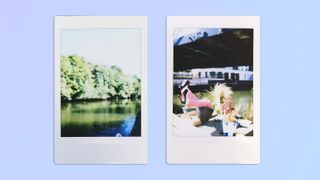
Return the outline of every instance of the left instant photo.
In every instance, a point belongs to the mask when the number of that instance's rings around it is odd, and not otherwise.
[[[145,164],[147,160],[147,65],[147,18],[140,16],[127,17],[122,16],[55,16],[55,33],[54,38],[55,42],[54,57],[55,64],[54,99],[55,106],[54,111],[54,159],[56,164]]]

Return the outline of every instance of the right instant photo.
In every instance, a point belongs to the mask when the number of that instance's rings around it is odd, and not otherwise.
[[[237,136],[253,136],[254,132],[253,97],[253,81],[254,77],[253,70],[253,29],[229,28],[175,28],[173,41],[174,47],[174,60],[173,85],[173,134],[176,136],[226,136],[230,137]]]
[[[258,55],[259,29],[257,17],[168,17],[168,42],[168,65],[168,108],[168,154],[169,158],[173,152],[178,153],[167,162],[184,163],[253,163],[257,162],[257,157],[252,161],[247,161],[241,157],[242,150],[253,151],[247,143],[253,142],[258,149],[259,141],[259,76]],[[235,148],[239,150],[224,159],[211,157],[216,155],[213,151],[235,151],[228,148]],[[203,162],[199,156],[189,156],[195,153],[205,153],[209,153]],[[243,161],[238,161],[237,158],[229,159],[237,153]],[[184,153],[186,157],[179,160],[180,155]],[[186,146],[184,150],[177,150],[182,146]],[[169,149],[174,146],[176,150]],[[215,149],[210,152],[210,148]]]

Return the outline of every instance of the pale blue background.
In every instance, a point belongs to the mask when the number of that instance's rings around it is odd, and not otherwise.
[[[256,179],[319,179],[320,146],[319,133],[320,128],[319,70],[319,17],[317,1],[297,1],[257,0],[171,0],[154,1],[142,0],[90,0],[21,1],[12,0],[0,3],[0,60],[1,64],[0,113],[0,179],[85,179],[177,179],[235,179],[239,180]],[[145,15],[149,17],[149,119],[149,165],[54,165],[53,160],[53,19],[54,15]],[[166,87],[166,15],[261,15],[261,165],[166,165],[165,160]]]

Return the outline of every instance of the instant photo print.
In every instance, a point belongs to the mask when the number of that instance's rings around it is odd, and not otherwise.
[[[54,85],[55,89],[54,94],[55,101],[54,112],[54,160],[56,164],[145,164],[147,160],[147,17],[87,16],[56,16],[55,21],[55,42],[54,57],[55,65],[54,69],[55,77]]]
[[[259,24],[259,17],[235,17],[195,16],[175,17],[167,17],[167,163],[172,164],[257,164],[260,160],[260,135],[259,94],[260,79],[259,74],[259,39],[260,35]]]

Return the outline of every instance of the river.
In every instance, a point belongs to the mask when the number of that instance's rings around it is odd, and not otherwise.
[[[140,109],[140,101],[126,100],[102,100],[104,101],[74,102],[63,102],[61,105],[61,137],[81,137],[104,136],[129,136],[135,122],[136,116]]]

